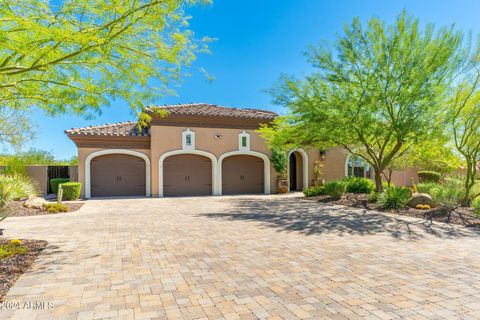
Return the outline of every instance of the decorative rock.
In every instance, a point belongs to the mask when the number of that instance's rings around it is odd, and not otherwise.
[[[425,193],[413,193],[411,198],[407,204],[407,206],[411,207],[412,208],[416,208],[417,205],[427,205],[431,207],[434,207],[434,203],[430,195]]]
[[[23,204],[25,207],[39,209],[43,209],[44,204],[48,203],[46,200],[40,197],[29,197]]]

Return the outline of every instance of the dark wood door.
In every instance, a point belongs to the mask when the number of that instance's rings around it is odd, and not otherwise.
[[[262,159],[253,156],[243,155],[238,155],[236,156],[231,156],[224,159],[222,163],[222,193],[226,195],[231,194],[256,194],[264,192],[264,164]]]
[[[167,157],[164,161],[163,166],[164,192],[164,196],[187,196],[212,195],[212,164],[210,159],[206,157],[192,154],[184,154]]]
[[[91,193],[92,197],[134,196],[145,196],[146,192],[146,165],[144,160],[135,156],[120,154],[113,154],[96,157],[91,161]]]

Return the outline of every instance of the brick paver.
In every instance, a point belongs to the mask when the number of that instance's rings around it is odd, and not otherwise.
[[[6,302],[45,301],[53,302],[54,309],[0,310],[0,319],[326,319],[480,319],[480,231],[395,216],[304,201],[291,196],[239,196],[232,197],[96,200],[88,201],[78,213],[44,216],[9,218],[2,223],[6,237],[46,239],[50,244],[26,275],[21,277],[6,297]]]

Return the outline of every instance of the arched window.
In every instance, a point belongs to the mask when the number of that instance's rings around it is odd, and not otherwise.
[[[346,162],[345,171],[345,175],[348,177],[362,177],[371,179],[373,175],[373,172],[371,167],[370,166],[363,158],[351,155],[350,154],[347,158]]]

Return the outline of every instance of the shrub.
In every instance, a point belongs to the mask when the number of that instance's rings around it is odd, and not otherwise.
[[[311,197],[319,195],[324,195],[325,193],[324,187],[322,186],[313,186],[309,188],[304,190],[303,192],[306,198],[307,197]]]
[[[380,193],[376,192],[372,192],[369,197],[368,200],[368,202],[372,203],[376,203],[378,200],[378,196],[379,198]]]
[[[472,203],[472,208],[473,206],[474,212],[475,214],[480,217],[480,197],[478,197],[474,199]]]
[[[47,212],[51,213],[68,212],[68,208],[66,205],[55,203],[51,203],[49,204],[45,204],[44,207],[47,211]]]
[[[0,214],[8,204],[8,203],[16,199],[29,196],[37,193],[37,189],[36,185],[32,180],[25,176],[16,174],[10,175],[0,174]]]
[[[404,187],[392,187],[384,190],[385,191],[378,196],[378,203],[381,209],[397,209],[404,208],[411,197],[412,193],[411,189]]]
[[[424,182],[426,183],[418,183],[417,186],[418,192],[423,193],[431,194],[430,193],[433,188],[435,188],[439,187],[439,183],[428,182]]]
[[[4,259],[12,256],[16,254],[25,254],[28,250],[29,249],[25,246],[8,243],[0,245],[0,259]]]
[[[23,243],[21,240],[17,239],[12,239],[11,241],[10,239],[10,244],[15,245],[22,245]]]
[[[53,178],[55,179],[50,179],[49,184],[50,182],[51,191],[56,194],[58,193],[58,185],[64,183],[71,181],[67,178]]]
[[[346,187],[346,182],[342,181],[330,181],[325,184],[324,188],[325,194],[326,194],[334,198],[339,199],[344,194]]]
[[[347,180],[346,183],[346,192],[354,193],[359,194],[370,194],[375,188],[375,184],[372,180],[365,178],[359,178],[355,177],[357,178],[352,178]]]
[[[433,171],[418,171],[417,173],[419,180],[419,182],[432,182],[437,183],[440,181],[441,175],[440,173]]]
[[[436,205],[441,207],[452,208],[460,204],[464,196],[464,189],[459,188],[455,185],[450,185],[439,185],[436,187],[431,189],[429,194],[432,196],[432,200],[434,201]]]
[[[79,198],[80,197],[81,183],[77,182],[65,182],[67,183],[62,183],[63,197],[64,200],[75,200]]]

